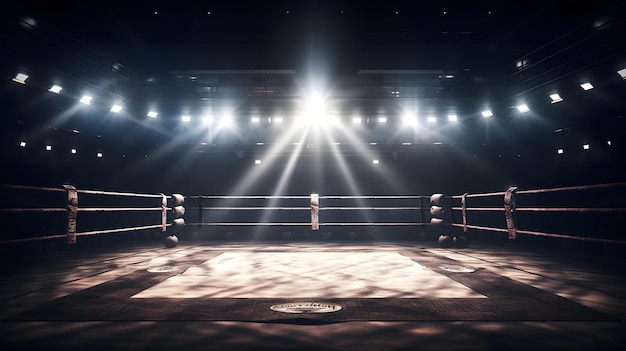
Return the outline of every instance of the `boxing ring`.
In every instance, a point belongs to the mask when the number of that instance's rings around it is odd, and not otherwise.
[[[582,265],[601,263],[603,256],[567,256],[554,249],[539,253],[513,245],[492,245],[484,240],[517,241],[530,240],[539,247],[549,240],[623,246],[619,233],[612,231],[626,210],[619,206],[626,183],[540,189],[508,189],[491,193],[448,195],[328,195],[318,194],[274,196],[150,194],[58,187],[1,185],[0,215],[11,229],[2,232],[1,250],[8,252],[6,268],[0,276],[0,339],[13,349],[42,349],[52,345],[65,350],[87,345],[101,345],[116,349],[128,348],[131,339],[141,348],[170,348],[202,349],[209,343],[217,349],[253,349],[263,341],[276,350],[278,341],[315,350],[339,339],[341,349],[390,349],[394,342],[403,350],[410,345],[427,345],[442,349],[460,349],[469,344],[478,349],[510,349],[522,345],[544,348],[565,344],[583,349],[621,343],[626,317],[623,272],[606,265],[594,271]],[[55,242],[75,249],[28,256],[14,246]],[[94,250],[80,243],[97,238],[112,238],[119,246]],[[387,236],[392,229],[405,230],[411,241],[393,241]],[[379,240],[360,240],[364,230],[376,230]],[[162,240],[165,247],[153,240],[123,241],[140,232],[143,238]],[[253,236],[266,228],[272,236]],[[245,242],[237,232],[250,234]],[[221,236],[220,231],[232,232],[233,236]]]
[[[18,223],[3,235],[0,244],[7,245],[62,238],[67,245],[75,244],[78,237],[145,231],[160,232],[166,247],[176,247],[179,236],[187,234],[194,239],[198,239],[198,230],[208,229],[208,237],[219,228],[237,228],[244,231],[256,231],[264,227],[277,227],[282,233],[282,239],[294,239],[293,231],[303,232],[305,239],[319,238],[330,239],[333,231],[347,231],[347,238],[355,240],[363,227],[381,229],[395,227],[414,232],[414,240],[423,240],[426,231],[434,235],[442,247],[466,248],[478,232],[488,232],[500,237],[504,232],[511,241],[523,236],[623,245],[626,241],[611,231],[619,225],[619,219],[626,209],[618,206],[626,187],[626,182],[538,189],[520,189],[512,186],[505,191],[447,196],[443,194],[421,195],[321,195],[317,194],[281,196],[209,195],[154,194],[78,189],[71,185],[56,188],[15,185],[0,185],[0,190],[10,194],[4,196],[5,203],[0,212],[6,219],[5,223]],[[53,223],[58,224],[63,216],[64,233],[20,233],[21,223],[48,220],[50,215],[55,215]],[[555,221],[570,223],[587,231],[573,234],[546,230],[555,227]],[[101,223],[107,221],[133,224],[112,228],[95,228],[93,223]],[[44,201],[53,202],[51,206],[33,206]],[[226,231],[226,239],[235,239],[231,231]],[[33,197],[31,193],[46,194],[41,197]],[[27,220],[28,215],[36,215],[37,219]]]

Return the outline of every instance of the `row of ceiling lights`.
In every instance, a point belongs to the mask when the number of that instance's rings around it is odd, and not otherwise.
[[[22,84],[26,84],[26,80],[30,77],[26,74],[21,72],[11,79],[15,82]],[[558,103],[564,100],[557,92],[549,95],[552,104]],[[89,95],[85,95],[80,98],[79,102],[88,105],[92,103],[93,97]],[[515,107],[521,113],[525,113],[531,111],[527,104],[521,104]],[[116,103],[111,106],[110,111],[114,113],[119,113],[123,109],[122,105]],[[53,85],[47,90],[53,93],[60,94],[63,88],[57,85]],[[222,126],[227,126],[232,124],[232,117],[228,116],[224,116],[221,122]],[[417,124],[417,119],[412,116],[406,116],[403,121],[408,124]],[[585,82],[579,86],[586,91],[593,89],[595,87],[589,82]],[[147,112],[147,117],[156,119],[158,116],[158,111],[151,110]],[[480,113],[485,118],[493,117],[493,112],[487,109]],[[280,117],[275,117],[274,119],[268,118],[268,122],[281,124],[284,120]],[[185,123],[191,122],[192,118],[190,115],[183,115],[180,120]],[[436,116],[427,116],[427,123],[432,124],[437,122]],[[626,68],[616,71],[626,81]],[[450,122],[456,122],[458,119],[456,115],[452,114],[447,116]],[[362,123],[361,117],[354,117],[352,120],[353,124],[358,124]],[[260,123],[261,119],[258,117],[251,117],[251,123]],[[378,122],[383,124],[387,122],[387,117],[379,117]],[[202,122],[209,123],[213,120],[209,117],[202,117]],[[330,118],[330,122],[336,122],[337,119]]]

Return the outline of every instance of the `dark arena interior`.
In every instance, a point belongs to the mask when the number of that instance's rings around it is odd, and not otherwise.
[[[0,257],[0,345],[3,350],[620,350],[626,348],[626,240],[622,221],[626,211],[626,39],[625,1],[532,0],[520,1],[183,1],[52,1],[4,0],[0,5]]]

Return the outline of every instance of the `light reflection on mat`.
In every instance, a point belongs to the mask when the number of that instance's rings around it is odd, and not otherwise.
[[[133,298],[485,298],[485,296],[443,275],[437,273],[397,253],[385,252],[226,252],[197,266],[190,267],[181,274],[171,277],[160,283],[133,296]]]

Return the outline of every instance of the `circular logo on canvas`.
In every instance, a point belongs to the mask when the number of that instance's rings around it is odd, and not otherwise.
[[[277,312],[288,313],[300,314],[309,313],[330,313],[339,311],[344,308],[340,305],[331,303],[321,302],[295,302],[293,303],[287,303],[274,305],[270,306],[270,309]]]

